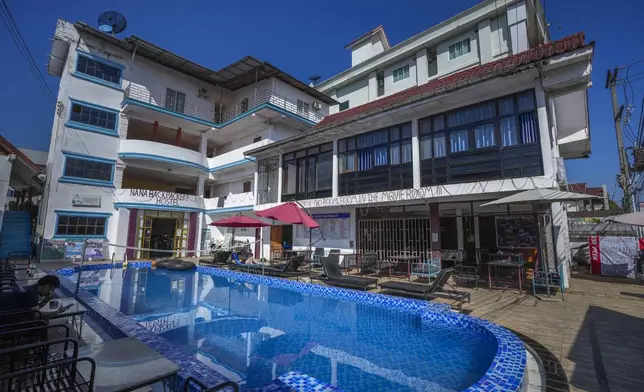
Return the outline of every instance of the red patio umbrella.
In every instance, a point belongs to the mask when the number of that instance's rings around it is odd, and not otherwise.
[[[261,211],[257,211],[256,215],[266,218],[280,221],[292,224],[300,224],[310,229],[315,228],[319,228],[320,226],[314,219],[295,202],[289,202]]]
[[[226,218],[211,222],[209,225],[214,226],[220,227],[241,228],[259,228],[271,226],[270,224],[264,222],[247,216],[242,215],[238,215],[232,217]]]

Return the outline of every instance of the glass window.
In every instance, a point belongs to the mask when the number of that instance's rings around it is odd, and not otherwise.
[[[121,69],[116,67],[111,66],[98,61],[81,54],[78,54],[76,70],[77,72],[120,86],[121,82]]]
[[[306,159],[299,159],[297,162],[297,171],[298,175],[297,179],[297,193],[306,193],[306,179],[307,175],[306,168]]]
[[[381,147],[376,147],[374,150],[374,162],[375,166],[380,166],[387,165],[388,163],[388,159],[387,146],[379,146]]]
[[[316,171],[316,185],[315,190],[327,190],[332,188],[333,166],[333,156],[332,152],[322,154],[317,156]]]
[[[514,97],[507,97],[499,100],[499,114],[501,115],[505,115],[514,114],[515,110],[514,103]]]
[[[117,116],[117,112],[111,112],[73,102],[71,108],[70,121],[88,125],[112,131],[116,131],[117,121],[116,123]]]
[[[358,170],[360,171],[369,170],[373,168],[373,149],[362,149],[358,151]]]
[[[444,117],[443,115],[433,116],[433,130],[436,131],[442,130],[445,128],[445,124]]]
[[[340,157],[339,161],[339,165],[340,173],[352,172],[356,170],[356,154],[354,153],[348,153],[350,154],[345,154]]]
[[[286,163],[286,170],[284,170],[283,189],[282,193],[291,195],[296,193],[297,166],[295,161],[291,161]]]
[[[81,235],[104,236],[107,217],[84,217],[59,215],[57,221],[56,230],[55,235]]]
[[[403,139],[407,139],[412,137],[412,130],[411,123],[407,123],[402,125],[402,137]]]
[[[307,116],[309,112],[309,103],[299,100],[297,100],[297,110],[298,114],[302,115]]]
[[[431,137],[425,137],[420,140],[420,158],[423,159],[427,159],[432,158],[432,142]]]
[[[476,127],[474,131],[475,137],[475,146],[477,149],[491,147],[496,145],[495,136],[495,129],[494,124],[484,124]]]
[[[486,103],[459,110],[453,111],[448,114],[448,123],[449,127],[455,127],[492,118],[496,117],[496,106],[494,100]]]
[[[462,41],[461,41],[449,46],[449,60],[452,60],[464,55],[470,53],[470,39],[468,38]]]
[[[343,111],[349,109],[349,101],[345,101],[341,103],[340,103],[339,107],[339,111]]]
[[[434,136],[434,157],[437,158],[445,157],[447,153],[446,146],[445,134],[440,134]]]
[[[514,146],[518,144],[516,120],[515,115],[510,117],[505,117],[500,120],[500,132],[501,136],[502,146],[506,147],[509,146]]]
[[[400,143],[393,143],[390,148],[391,165],[397,165],[401,163],[400,150]]]
[[[395,83],[399,81],[403,80],[409,77],[409,65],[405,65],[405,66],[393,70],[392,75],[393,73],[393,82]]]
[[[528,144],[537,142],[538,132],[536,118],[534,111],[532,112],[524,113],[519,116],[521,129],[521,135],[523,143]]]
[[[347,149],[346,139],[343,139],[338,141],[338,152],[341,153],[346,151]]]
[[[396,141],[400,139],[400,129],[397,127],[395,127],[390,130],[390,140],[392,141]]]
[[[178,92],[168,88],[166,91],[165,107],[176,112],[180,113],[184,113],[186,95],[184,93]]]
[[[412,148],[410,139],[405,141],[403,141],[401,145],[401,149],[402,163],[408,163],[412,161]]]
[[[450,152],[453,153],[465,152],[469,150],[468,136],[468,132],[465,128],[464,130],[452,131],[450,134]]]
[[[315,189],[315,184],[317,183],[316,178],[317,171],[316,168],[316,157],[314,156],[308,158],[307,169],[307,176],[306,180],[309,184],[305,184],[305,191],[312,193]]]
[[[79,158],[66,157],[64,170],[62,176],[69,177],[86,179],[107,182],[111,182],[114,164]]]
[[[533,91],[531,90],[526,92],[525,92],[518,95],[518,108],[519,112],[527,111],[531,111],[535,109],[534,96]]]
[[[426,118],[427,119],[423,119],[419,120],[419,134],[422,135],[431,133],[431,120]]]

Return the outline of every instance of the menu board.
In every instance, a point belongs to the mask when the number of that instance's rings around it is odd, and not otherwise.
[[[311,237],[316,240],[321,239],[323,235],[325,240],[350,240],[350,213],[330,213],[328,214],[313,214],[312,216],[320,225],[320,229],[311,229]],[[297,238],[309,239],[309,229],[301,225],[297,225],[296,234]]]
[[[500,248],[536,248],[537,244],[537,233],[533,216],[496,216],[496,228],[497,246]]]

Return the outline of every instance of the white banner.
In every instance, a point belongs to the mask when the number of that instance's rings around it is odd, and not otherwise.
[[[625,277],[634,278],[636,269],[636,259],[639,248],[638,238],[632,237],[600,237],[599,245],[601,266],[601,275],[608,276]]]

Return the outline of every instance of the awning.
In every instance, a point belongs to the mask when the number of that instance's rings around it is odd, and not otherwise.
[[[221,219],[213,222],[208,225],[213,226],[220,227],[239,228],[259,228],[271,226],[270,224],[261,221],[247,216],[241,215],[237,215],[232,217]]]
[[[521,192],[481,205],[481,207],[492,206],[526,204],[549,204],[557,202],[570,202],[584,200],[598,199],[599,197],[585,194],[549,189],[534,189]]]
[[[609,221],[627,224],[637,226],[644,226],[644,211],[636,212],[618,215],[607,219]]]
[[[295,202],[289,202],[261,211],[256,211],[256,215],[260,217],[276,220],[292,224],[299,224],[311,229],[320,227],[320,225],[305,211]]]

